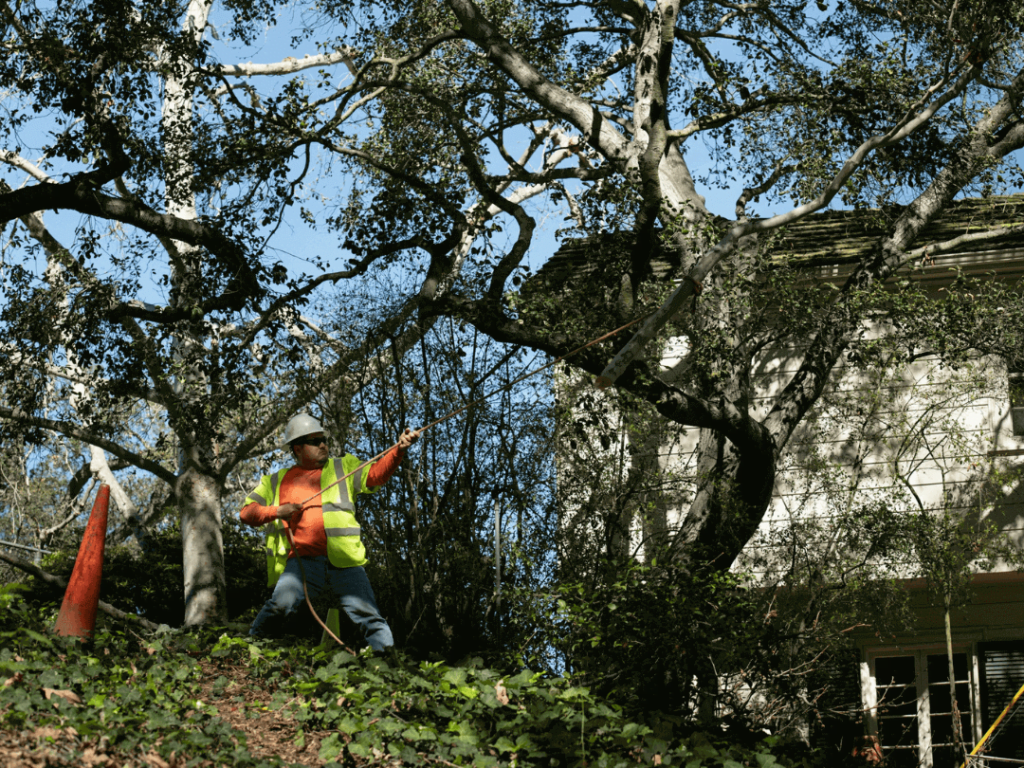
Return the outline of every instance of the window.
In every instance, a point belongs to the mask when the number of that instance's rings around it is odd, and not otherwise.
[[[980,665],[982,672],[980,710],[983,719],[982,728],[987,733],[1024,683],[1024,646],[1019,642],[992,642],[979,644]],[[1024,709],[1019,702],[1001,721],[999,726],[991,735],[985,746],[985,753],[1024,763]],[[995,768],[999,763],[993,760],[988,766]]]
[[[946,654],[939,649],[924,649],[899,655],[878,651],[868,662],[869,680],[865,690],[869,715],[869,728],[875,730],[888,768],[957,768],[962,764],[963,756],[958,760],[953,748],[953,712],[948,680],[948,662]],[[976,709],[977,675],[974,669],[974,653],[960,652],[953,654],[957,709],[960,715],[962,737],[968,749],[972,748],[976,738],[973,713]]]
[[[1008,375],[1008,389],[1012,435],[1024,436],[1024,371],[1009,370]]]

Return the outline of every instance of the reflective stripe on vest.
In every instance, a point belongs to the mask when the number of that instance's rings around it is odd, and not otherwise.
[[[376,488],[367,488],[365,482],[370,469],[369,465],[337,485],[330,487],[338,478],[337,459],[330,459],[322,470],[320,484],[323,491],[321,497],[324,527],[327,539],[327,553],[330,563],[337,567],[350,567],[367,563],[365,549],[360,538],[360,528],[354,514],[355,506],[353,500],[355,493],[374,492]],[[267,524],[266,543],[268,586],[274,586],[285,569],[290,549],[286,533],[280,519]],[[256,490],[249,494],[245,503],[257,502],[264,506],[280,506],[280,486],[288,469],[282,469],[262,478]],[[340,459],[342,477],[351,472],[363,462],[349,454]],[[271,504],[261,501],[269,497]]]
[[[362,488],[368,467],[357,473],[358,477],[352,476],[325,491],[322,498],[323,522],[327,539],[327,553],[330,563],[337,567],[350,567],[363,564],[367,561],[364,546],[361,540],[359,526],[354,514],[355,507],[354,498],[357,487]],[[324,469],[321,476],[321,486],[326,487],[337,480],[337,460],[332,460]],[[355,470],[361,462],[351,455],[346,455],[340,460],[342,477]]]
[[[282,522],[278,519],[266,526],[266,549],[268,586],[274,586],[284,571],[286,565],[289,548],[289,542]],[[280,483],[288,469],[284,469],[263,478],[257,490],[263,488],[265,480],[272,505],[276,506],[280,504],[279,491]],[[254,491],[249,497],[254,497],[258,495]]]

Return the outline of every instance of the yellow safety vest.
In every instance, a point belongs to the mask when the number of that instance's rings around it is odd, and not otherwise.
[[[355,517],[355,496],[359,493],[373,493],[377,488],[369,488],[366,484],[371,465],[365,467],[341,483],[331,486],[338,480],[337,459],[330,459],[322,470],[321,478],[323,521],[327,538],[327,553],[330,563],[338,567],[351,567],[365,564],[367,560],[358,522]],[[273,586],[284,571],[289,550],[287,535],[280,519],[266,525],[266,545],[268,585]],[[280,486],[288,469],[284,468],[273,474],[263,476],[257,486],[245,499],[245,505],[257,503],[263,506],[280,506]],[[349,453],[340,459],[342,477],[351,473],[363,462]]]

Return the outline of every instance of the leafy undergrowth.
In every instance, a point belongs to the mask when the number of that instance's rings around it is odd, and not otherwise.
[[[230,633],[169,633],[153,635],[100,629],[88,644],[51,634],[44,619],[9,591],[0,595],[0,750],[6,766],[259,766],[297,765],[592,766],[675,765],[698,768],[790,765],[772,754],[770,742],[734,746],[699,733],[684,734],[671,718],[662,716],[637,723],[566,678],[525,671],[505,676],[477,664],[414,663],[400,655],[357,654],[302,644],[255,643]]]

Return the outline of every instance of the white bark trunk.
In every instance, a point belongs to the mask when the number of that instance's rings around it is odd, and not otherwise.
[[[225,621],[227,616],[226,593],[221,526],[221,484],[200,467],[209,467],[214,448],[210,431],[190,421],[188,404],[191,398],[205,397],[209,384],[193,360],[203,357],[203,338],[184,331],[175,336],[171,346],[182,367],[174,383],[175,393],[180,399],[175,428],[181,447],[179,474],[175,489],[180,510],[184,573],[185,626]],[[169,67],[161,122],[165,140],[166,203],[168,214],[193,221],[196,217],[195,193],[192,180],[194,169],[191,155],[194,135],[193,114],[193,87],[187,62],[178,62],[183,68]],[[166,244],[172,264],[172,304],[188,305],[202,289],[202,254],[193,246],[177,241]],[[211,0],[191,0],[185,13],[184,28],[198,41],[204,33],[212,4]]]
[[[131,521],[138,513],[138,508],[131,500],[110,469],[103,450],[90,444],[90,472],[102,483],[110,486],[110,495],[125,521]]]
[[[222,488],[216,479],[193,471],[186,471],[178,480],[176,491],[181,511],[185,605],[184,625],[189,626],[223,622],[227,620],[226,587],[223,554],[221,503]]]

